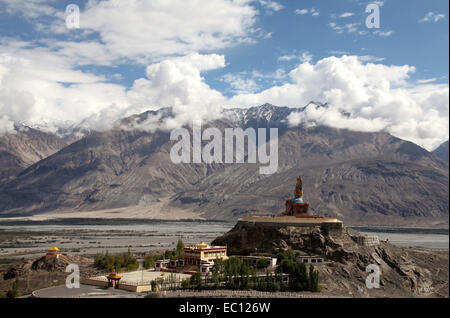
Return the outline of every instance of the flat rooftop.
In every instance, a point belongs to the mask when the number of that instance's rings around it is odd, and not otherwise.
[[[243,215],[238,221],[246,221],[253,222],[251,221],[264,222],[290,223],[309,224],[334,223],[343,223],[336,218],[324,217],[306,217],[298,218],[294,216],[281,216],[247,215]]]

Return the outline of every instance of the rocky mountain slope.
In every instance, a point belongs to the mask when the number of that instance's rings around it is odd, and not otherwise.
[[[449,141],[446,141],[437,148],[437,149],[433,151],[434,154],[439,157],[448,162],[449,160]]]
[[[363,133],[320,126],[309,128],[304,126],[288,127],[284,119],[292,109],[267,105],[246,110],[228,110],[223,118],[209,124],[222,130],[230,127],[279,128],[279,170],[273,175],[259,175],[259,164],[173,164],[169,155],[174,142],[169,140],[170,132],[158,130],[153,132],[127,128],[123,126],[141,122],[154,115],[171,116],[169,109],[137,115],[123,120],[120,127],[104,132],[93,133],[27,168],[14,179],[0,187],[0,212],[3,216],[26,215],[50,211],[89,211],[129,207],[142,207],[168,202],[172,206],[212,219],[236,219],[247,212],[278,214],[283,210],[284,200],[291,197],[296,175],[303,175],[305,184],[305,198],[310,204],[314,213],[324,215],[336,215],[351,224],[424,225],[448,224],[448,163],[416,145],[396,138],[386,133]]]
[[[21,171],[33,164],[55,153],[66,146],[67,144],[59,138],[54,135],[50,134],[25,126],[16,126],[16,132],[0,136],[0,184],[12,179]]]

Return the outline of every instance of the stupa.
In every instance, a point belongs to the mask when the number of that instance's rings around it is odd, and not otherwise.
[[[297,182],[296,187],[294,191],[294,198],[289,200],[286,200],[286,209],[283,215],[299,217],[306,217],[310,216],[309,213],[309,204],[305,203],[303,200],[303,185],[301,177],[300,176],[297,178]]]

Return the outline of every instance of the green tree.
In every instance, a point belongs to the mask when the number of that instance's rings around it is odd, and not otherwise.
[[[200,273],[195,273],[197,274],[193,274],[190,279],[190,284],[192,287],[197,289],[200,290],[202,285],[202,278]]]
[[[314,292],[318,292],[319,290],[319,283],[318,285],[319,279],[319,273],[316,269],[315,271],[313,265],[311,265],[309,271],[309,275],[310,283],[309,285],[310,291]]]
[[[176,252],[176,257],[179,258],[183,258],[184,254],[184,246],[185,246],[182,240],[180,239],[179,239],[177,244],[175,254]]]
[[[264,258],[261,258],[257,261],[256,266],[259,269],[264,269],[268,267],[269,265],[269,264],[268,260]]]
[[[189,289],[191,285],[190,279],[186,279],[182,281],[181,286],[184,289]]]
[[[239,287],[244,290],[249,289],[250,281],[250,276],[249,278],[250,273],[250,269],[248,263],[246,262],[242,262],[239,274],[240,275],[239,280]]]

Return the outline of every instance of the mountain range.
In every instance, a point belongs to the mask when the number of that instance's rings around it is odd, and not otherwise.
[[[118,127],[102,132],[90,132],[72,142],[30,128],[27,132],[0,137],[0,146],[2,167],[0,185],[0,216],[26,216],[51,212],[58,216],[75,211],[96,215],[96,211],[109,211],[118,217],[144,209],[150,211],[145,217],[152,217],[152,207],[162,211],[178,211],[177,217],[186,218],[196,214],[199,218],[226,220],[234,220],[247,213],[262,214],[277,214],[283,211],[285,199],[292,198],[297,176],[302,175],[304,182],[304,199],[310,204],[312,213],[317,215],[336,216],[352,225],[448,226],[449,166],[447,161],[413,143],[397,138],[385,132],[366,133],[322,126],[289,126],[285,119],[290,113],[301,110],[267,104],[247,109],[226,109],[221,118],[207,124],[222,131],[226,128],[278,128],[279,166],[277,173],[270,175],[259,175],[259,164],[173,164],[169,155],[174,141],[170,141],[170,132],[162,130],[150,131],[132,128],[132,123],[144,122],[151,116],[162,118],[173,115],[170,108],[147,112],[123,119]],[[328,105],[316,103],[319,108]]]

